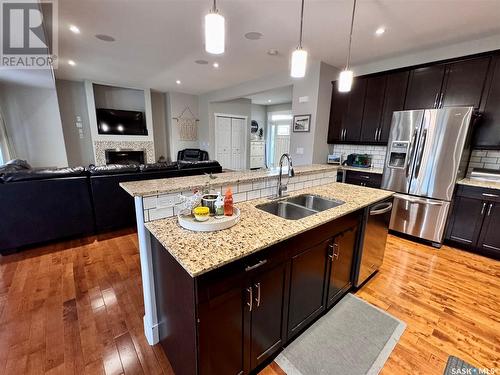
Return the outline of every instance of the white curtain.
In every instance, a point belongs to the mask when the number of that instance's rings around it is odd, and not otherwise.
[[[0,165],[4,164],[8,161],[14,159],[14,151],[12,147],[11,143],[8,137],[7,129],[5,123],[1,110],[0,111]]]

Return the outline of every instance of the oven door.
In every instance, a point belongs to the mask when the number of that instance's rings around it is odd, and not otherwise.
[[[394,194],[393,208],[389,228],[395,231],[417,237],[438,244],[442,243],[450,202],[399,194]]]

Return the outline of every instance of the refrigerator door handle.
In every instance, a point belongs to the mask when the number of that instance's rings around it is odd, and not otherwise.
[[[409,177],[411,161],[413,159],[415,150],[415,144],[416,140],[419,130],[419,128],[417,127],[414,132],[410,142],[410,149],[408,155],[406,170],[406,177]]]
[[[398,194],[394,194],[394,197],[408,202],[414,204],[422,204],[434,206],[442,206],[444,202],[438,201],[432,201],[425,199],[420,199],[416,197],[407,196]]]
[[[418,153],[417,162],[415,169],[415,173],[413,177],[418,178],[421,166],[422,160],[427,138],[427,128],[423,130],[422,138]]]

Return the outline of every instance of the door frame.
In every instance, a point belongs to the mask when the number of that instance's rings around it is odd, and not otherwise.
[[[214,142],[214,151],[217,156],[217,148],[218,144],[217,139],[217,117],[226,117],[240,119],[244,120],[248,126],[248,116],[231,114],[223,113],[214,113],[214,133],[215,137]],[[248,150],[249,129],[245,126],[244,133],[244,146],[243,150],[244,160],[243,166],[244,166],[243,170],[249,169],[248,154],[247,148]]]

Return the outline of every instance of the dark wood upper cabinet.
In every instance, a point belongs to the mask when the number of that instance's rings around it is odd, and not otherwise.
[[[349,98],[349,93],[340,93],[338,90],[338,83],[333,81],[332,86],[332,94],[330,112],[329,126],[328,139],[328,143],[332,144],[333,143],[340,142],[343,135],[343,123],[347,109]]]
[[[361,136],[360,138],[361,142],[379,142],[380,123],[383,109],[384,98],[386,89],[387,76],[385,75],[380,76],[368,77],[366,84],[366,93],[364,101],[364,109],[362,119]]]
[[[408,110],[421,109],[436,108],[439,102],[446,66],[442,64],[426,67],[413,69],[410,73],[405,105],[404,108]]]
[[[357,238],[357,227],[354,227],[347,230],[341,234],[335,237],[329,256],[331,266],[329,276],[329,283],[327,299],[327,307],[329,307],[335,303],[349,288],[352,284],[352,268]]]
[[[492,62],[487,80],[487,87],[489,89],[485,95],[484,104],[481,105],[482,109],[482,118],[478,121],[474,136],[473,144],[476,148],[495,149],[500,149],[500,55],[494,58]]]
[[[387,79],[385,95],[380,126],[379,142],[382,143],[387,144],[391,126],[393,112],[403,110],[405,101],[409,75],[409,71],[402,71],[404,72],[390,73],[387,75]]]
[[[440,107],[465,106],[472,106],[475,108],[480,108],[481,99],[491,57],[483,57],[452,63],[447,65],[447,69],[445,81],[443,85],[442,93],[438,105]]]
[[[359,142],[361,130],[365,99],[367,78],[363,77],[355,77],[349,96],[347,108],[342,126],[344,132],[342,140],[346,142]]]
[[[268,358],[280,348],[283,343],[282,319],[284,306],[285,272],[285,264],[280,265],[257,276],[252,280],[253,294],[253,301],[251,323],[251,368],[255,368]]]

